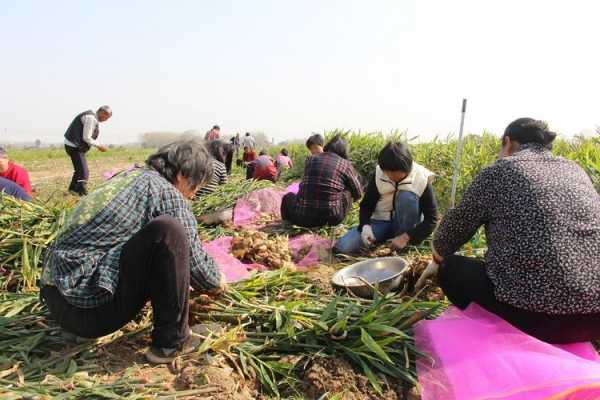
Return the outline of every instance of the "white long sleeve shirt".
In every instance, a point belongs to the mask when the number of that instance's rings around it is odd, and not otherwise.
[[[83,126],[83,140],[91,146],[97,147],[101,145],[98,141],[92,138],[92,135],[96,127],[99,123],[96,116],[92,114],[82,115],[81,119]],[[65,139],[64,144],[71,147],[77,148],[77,146],[67,139]]]
[[[255,143],[255,139],[251,136],[244,136],[242,140],[242,147],[248,147],[252,149],[254,149],[256,144]]]

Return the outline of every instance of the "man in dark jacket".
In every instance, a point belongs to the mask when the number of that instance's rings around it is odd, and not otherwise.
[[[66,132],[64,141],[65,149],[73,164],[74,172],[69,188],[69,192],[81,196],[87,195],[86,185],[89,177],[89,172],[86,159],[85,154],[92,146],[103,152],[107,151],[107,146],[100,144],[97,140],[99,133],[99,123],[108,120],[112,115],[112,109],[108,106],[102,106],[95,113],[91,110],[85,111],[77,115],[71,123]]]

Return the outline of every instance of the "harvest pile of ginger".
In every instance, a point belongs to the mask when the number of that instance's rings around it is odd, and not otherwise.
[[[293,267],[292,257],[288,247],[288,238],[285,236],[275,236],[269,237],[266,233],[258,231],[249,230],[235,233],[231,245],[231,251],[232,255],[241,261],[261,264],[271,268]]]

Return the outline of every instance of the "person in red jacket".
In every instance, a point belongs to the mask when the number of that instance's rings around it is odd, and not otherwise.
[[[28,172],[22,167],[14,163],[10,160],[6,151],[3,147],[0,146],[0,177],[7,179],[16,183],[20,187],[30,196],[32,195],[32,189],[30,181]]]
[[[252,178],[256,180],[269,180],[273,182],[276,182],[278,175],[277,169],[271,157],[263,149],[257,159],[251,163],[252,169]]]

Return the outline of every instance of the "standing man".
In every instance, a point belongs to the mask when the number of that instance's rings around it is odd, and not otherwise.
[[[68,128],[65,134],[65,150],[70,157],[74,168],[74,173],[69,187],[69,191],[74,194],[81,196],[87,195],[86,185],[89,178],[89,171],[85,154],[92,146],[97,148],[100,152],[106,152],[108,148],[97,141],[99,134],[99,123],[108,120],[112,115],[112,111],[110,107],[105,105],[99,108],[95,114],[92,110],[84,111],[76,116]]]
[[[242,145],[244,148],[247,147],[251,149],[254,149],[256,145],[255,139],[254,138],[251,134],[250,132],[246,132],[245,136],[242,140]]]
[[[219,140],[220,136],[220,128],[218,125],[214,125],[211,130],[207,131],[205,135],[205,140],[208,141]]]
[[[0,178],[3,178],[13,182],[17,185],[30,197],[32,196],[32,189],[30,181],[28,172],[21,166],[16,164],[10,160],[6,151],[4,147],[0,146]]]
[[[235,133],[237,134],[230,139],[231,146],[232,144],[235,155],[235,158],[238,159],[239,157],[239,151],[241,144],[241,140],[240,135],[239,133]]]

